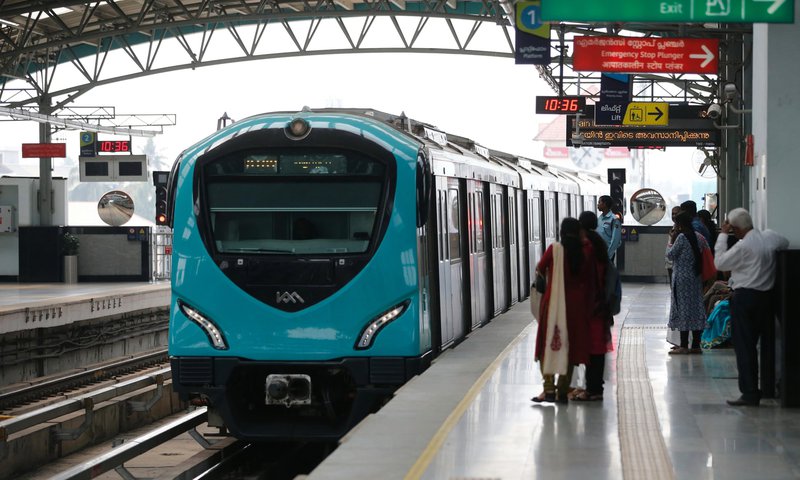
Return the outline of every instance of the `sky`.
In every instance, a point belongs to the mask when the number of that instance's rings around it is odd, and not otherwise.
[[[394,114],[404,113],[411,118],[434,125],[447,132],[470,138],[486,147],[541,160],[543,143],[532,140],[541,125],[552,121],[553,116],[534,114],[536,95],[555,95],[532,65],[515,65],[513,58],[410,53],[389,54],[353,54],[301,57],[243,62],[156,75],[94,88],[74,102],[74,106],[114,106],[117,114],[176,114],[178,124],[166,127],[154,140],[159,159],[151,162],[150,170],[167,170],[179,153],[215,131],[218,119],[224,114],[236,120],[264,112],[300,110],[305,106],[316,108],[330,107],[371,108]],[[702,180],[693,170],[691,159],[694,149],[674,148],[663,152],[647,152],[646,171],[653,184],[647,187],[667,189],[662,194],[673,202],[683,195],[698,196],[692,184]],[[38,143],[38,124],[34,122],[7,122],[0,122],[0,150],[18,151],[23,143]],[[53,141],[67,143],[67,157],[78,159],[79,132],[68,130],[56,133]],[[148,139],[133,137],[133,153],[140,153]],[[605,168],[618,168],[623,165],[601,165],[596,170],[605,174]],[[20,163],[38,164],[38,159],[20,159]]]

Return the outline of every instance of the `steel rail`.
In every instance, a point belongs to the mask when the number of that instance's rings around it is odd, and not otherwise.
[[[144,355],[117,361],[78,372],[44,381],[32,381],[29,385],[0,393],[0,410],[6,410],[19,405],[40,399],[53,394],[111,378],[115,376],[157,364],[164,363],[168,360],[168,354],[166,349],[160,349]]]
[[[62,416],[83,410],[92,412],[95,405],[146,387],[162,383],[171,378],[171,368],[164,368],[150,374],[111,386],[100,389],[96,391],[54,404],[35,411],[23,414],[0,422],[0,442],[4,441],[11,435],[30,427],[36,426]]]
[[[67,470],[51,478],[51,480],[69,480],[92,479],[105,472],[109,471],[175,437],[190,430],[208,421],[206,408],[202,407],[176,420],[123,444],[104,454]]]

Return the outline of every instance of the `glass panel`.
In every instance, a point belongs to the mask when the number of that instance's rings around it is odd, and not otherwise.
[[[483,197],[482,192],[476,192],[477,196],[476,203],[477,203],[475,211],[476,215],[475,224],[476,222],[476,252],[484,252],[485,250],[484,246],[483,229]]]
[[[385,179],[385,166],[356,152],[339,153],[310,150],[302,152],[239,152],[206,165],[207,197],[213,240],[218,250],[223,253],[336,254],[365,252],[377,228],[376,217]]]
[[[455,259],[460,258],[460,243],[459,220],[460,216],[459,211],[458,194],[458,190],[454,189],[449,189],[449,196],[450,207],[449,216],[449,242],[450,258]]]

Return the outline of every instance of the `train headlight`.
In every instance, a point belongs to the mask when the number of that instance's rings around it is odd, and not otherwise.
[[[291,120],[291,121],[287,126],[285,130],[287,137],[293,140],[300,140],[306,137],[310,132],[311,128],[309,123],[307,120],[298,117]]]
[[[395,306],[371,320],[362,331],[356,344],[354,349],[361,350],[370,348],[374,339],[383,327],[397,318],[405,311],[410,303],[410,300],[406,300],[400,304]]]
[[[228,348],[227,344],[221,332],[213,322],[193,308],[180,301],[178,303],[181,311],[191,320],[200,326],[204,330],[215,349],[223,350],[227,350]]]

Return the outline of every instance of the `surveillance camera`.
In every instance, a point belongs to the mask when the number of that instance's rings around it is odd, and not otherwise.
[[[712,119],[716,119],[721,116],[722,112],[722,108],[720,104],[716,103],[712,103],[708,108],[706,112],[707,117]]]
[[[723,97],[728,101],[732,100],[736,97],[738,92],[735,83],[726,83],[723,87]]]
[[[571,140],[574,146],[579,147],[583,144],[585,139],[583,134],[581,133],[573,133],[571,137]]]

